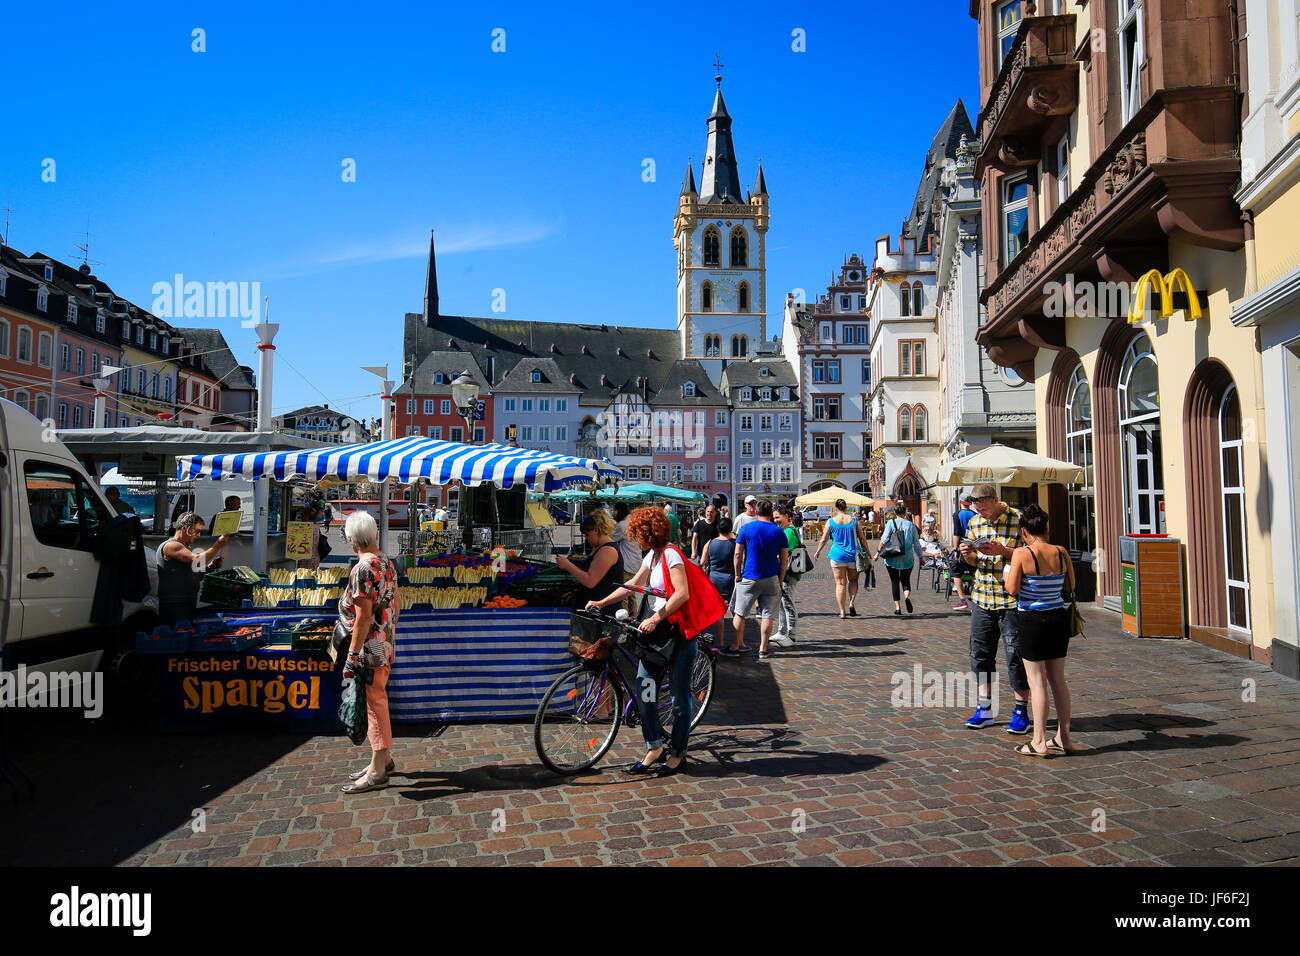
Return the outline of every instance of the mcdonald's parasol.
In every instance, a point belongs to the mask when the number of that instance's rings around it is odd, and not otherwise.
[[[943,465],[938,470],[936,484],[948,486],[970,486],[981,483],[1017,487],[1026,487],[1036,483],[1055,483],[1066,484],[1079,483],[1084,480],[1084,467],[999,444],[995,444]]]

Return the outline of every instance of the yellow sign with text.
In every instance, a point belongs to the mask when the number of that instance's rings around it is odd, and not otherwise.
[[[295,560],[309,560],[312,556],[312,534],[313,524],[309,522],[289,521],[286,528],[285,558]]]
[[[1198,320],[1203,316],[1198,296],[1188,275],[1182,268],[1176,268],[1162,276],[1158,270],[1152,269],[1138,279],[1130,301],[1127,320],[1130,324],[1141,321],[1145,317],[1149,292],[1154,292],[1159,298],[1159,314],[1161,318],[1171,317],[1173,310],[1173,294],[1181,288],[1187,296],[1186,321]]]

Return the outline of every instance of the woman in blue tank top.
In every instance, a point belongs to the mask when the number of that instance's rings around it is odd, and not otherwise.
[[[1046,539],[1048,516],[1039,506],[1031,504],[1021,510],[1020,530],[1024,545],[1016,548],[1005,573],[1006,591],[1018,599],[1017,609],[1013,611],[1017,646],[1030,684],[1033,733],[1031,740],[1015,749],[1025,756],[1046,757],[1054,752],[1068,754],[1073,750],[1069,731],[1071,700],[1065,677],[1065,661],[1069,638],[1069,615],[1066,594],[1072,594],[1075,586],[1072,564],[1065,549],[1049,544]],[[1058,732],[1049,742],[1045,735],[1046,719],[1053,699],[1058,713]]]
[[[841,618],[858,615],[854,606],[858,590],[857,553],[861,546],[858,535],[858,522],[847,513],[847,505],[844,499],[837,499],[834,503],[834,513],[828,521],[813,556],[815,561],[828,541],[832,542],[828,556],[836,584],[836,598]]]

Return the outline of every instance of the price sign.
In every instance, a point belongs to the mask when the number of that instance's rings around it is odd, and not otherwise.
[[[295,560],[309,560],[312,556],[311,544],[313,524],[311,522],[291,521],[287,523],[285,558]]]

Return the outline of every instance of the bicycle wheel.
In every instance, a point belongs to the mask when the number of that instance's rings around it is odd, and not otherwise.
[[[609,668],[578,664],[556,679],[543,697],[534,719],[534,740],[537,753],[544,765],[557,774],[568,775],[579,773],[595,765],[609,749],[621,725],[624,700],[622,685]]]
[[[697,648],[696,657],[692,667],[690,690],[692,709],[691,729],[695,730],[712,700],[716,667],[716,656],[711,647],[701,643]],[[659,703],[660,722],[666,736],[670,734],[673,720],[672,709],[673,700],[669,680],[666,675],[659,688]]]

